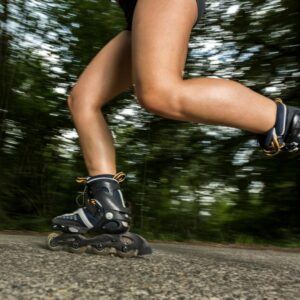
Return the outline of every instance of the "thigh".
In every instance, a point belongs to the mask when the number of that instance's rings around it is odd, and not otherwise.
[[[126,89],[132,84],[131,48],[131,33],[128,31],[122,31],[107,44],[103,47],[82,73],[72,91],[72,95],[76,97],[76,95],[81,95],[84,97],[77,97],[83,102],[88,102],[89,105],[102,106]],[[80,103],[84,105],[86,103]]]
[[[117,1],[124,12],[125,17],[127,22],[126,30],[131,30],[132,25],[132,21],[137,0],[117,0]],[[194,0],[197,2],[198,8],[198,16],[197,21],[194,25],[194,28],[198,22],[200,22],[201,19],[205,12],[205,0]]]
[[[196,0],[138,0],[134,14],[132,30],[132,57],[133,79],[136,86],[146,84],[150,86],[152,82],[165,81],[172,79],[182,78],[182,73],[185,64],[190,36],[193,27],[198,17],[198,9]]]

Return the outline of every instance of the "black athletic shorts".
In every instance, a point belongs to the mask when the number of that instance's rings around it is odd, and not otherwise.
[[[138,0],[118,0],[118,2],[120,6],[124,12],[127,23],[127,27],[124,29],[128,30],[131,30],[132,22],[134,11],[137,1]],[[194,0],[197,1],[198,7],[198,17],[196,22],[193,27],[198,23],[205,12],[205,0]]]

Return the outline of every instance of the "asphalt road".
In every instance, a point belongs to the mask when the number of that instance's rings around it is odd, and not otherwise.
[[[222,299],[300,299],[300,254],[267,250],[250,250],[203,246],[194,246],[182,244],[154,244],[154,255],[144,258],[123,259],[116,257],[87,254],[74,254],[66,252],[54,252],[47,250],[44,246],[45,237],[12,235],[0,235],[0,299],[149,299],[208,299],[213,300]]]

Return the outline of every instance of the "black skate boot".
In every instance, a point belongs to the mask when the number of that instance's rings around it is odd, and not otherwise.
[[[78,178],[78,182],[86,184],[83,194],[85,205],[72,213],[62,215],[55,217],[52,221],[54,228],[63,232],[61,235],[53,234],[48,237],[48,247],[53,250],[58,250],[67,245],[71,252],[81,252],[85,251],[87,246],[90,246],[94,253],[115,253],[120,256],[129,257],[139,255],[149,254],[152,252],[150,247],[146,241],[138,235],[128,232],[130,223],[130,211],[125,205],[119,183],[125,179],[125,174],[121,172],[114,175],[102,175],[84,178]],[[81,235],[88,232],[104,233],[91,238],[87,238]]]
[[[281,99],[276,99],[277,107],[276,122],[274,127],[264,134],[258,136],[258,141],[263,150],[267,156],[273,156],[278,154],[281,152],[286,152],[295,153],[299,154],[300,148],[300,109],[292,106],[287,106],[283,103]]]

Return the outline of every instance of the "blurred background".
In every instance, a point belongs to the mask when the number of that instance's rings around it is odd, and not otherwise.
[[[125,171],[127,179],[122,185],[125,197],[131,205],[134,216],[132,231],[138,232],[151,239],[192,240],[244,243],[260,243],[289,246],[300,246],[300,179],[299,159],[283,155],[271,159],[264,156],[258,148],[255,136],[237,129],[173,121],[154,116],[138,106],[132,90],[128,90],[103,109],[114,136],[118,160],[118,171]],[[108,0],[50,0],[46,1],[26,0],[1,0],[0,9],[0,182],[0,229],[7,229],[48,231],[52,217],[76,208],[75,198],[83,187],[76,184],[75,177],[87,175],[79,148],[77,135],[68,111],[66,101],[68,91],[90,60],[108,41],[122,30],[125,24],[122,12],[116,3]],[[299,59],[300,9],[298,0],[212,0],[207,2],[207,13],[205,19],[192,32],[185,74],[185,78],[202,77],[220,77],[234,79],[271,98],[282,97],[287,104],[300,106],[299,93],[300,64]]]

